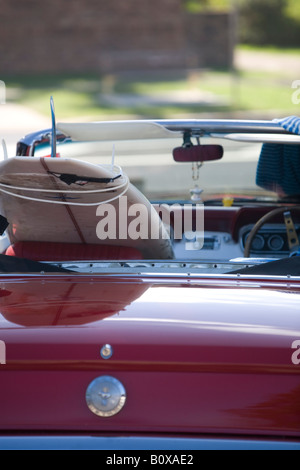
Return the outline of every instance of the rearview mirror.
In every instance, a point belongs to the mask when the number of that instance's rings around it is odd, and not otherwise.
[[[173,153],[173,157],[176,162],[199,162],[214,161],[219,160],[223,157],[224,151],[223,147],[219,145],[192,145],[190,146],[174,148]]]

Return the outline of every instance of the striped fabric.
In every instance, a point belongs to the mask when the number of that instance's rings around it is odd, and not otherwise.
[[[286,117],[288,118],[273,120],[278,123],[286,130],[292,133],[300,135],[300,118],[296,116],[289,116],[291,117]]]
[[[257,170],[256,184],[264,189],[275,192],[282,197],[287,196],[300,196],[300,145],[274,144],[264,144],[262,148]],[[300,117],[292,116],[284,119],[276,120],[284,129],[292,133],[300,135]]]

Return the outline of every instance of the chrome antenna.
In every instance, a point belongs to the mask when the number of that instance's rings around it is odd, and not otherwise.
[[[50,102],[51,114],[52,122],[52,126],[51,145],[51,156],[52,158],[56,158],[56,123],[55,114],[54,101],[52,96],[51,95]]]
[[[4,160],[7,160],[8,159],[8,155],[6,143],[4,139],[2,140],[2,144],[4,155]]]

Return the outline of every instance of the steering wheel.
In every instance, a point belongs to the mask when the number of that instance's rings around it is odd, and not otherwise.
[[[283,207],[275,209],[270,212],[261,218],[255,225],[252,229],[246,241],[244,252],[244,257],[249,259],[252,244],[259,230],[268,222],[273,218],[279,215],[283,214],[285,219],[286,228],[290,249],[292,255],[293,250],[299,249],[300,244],[291,215],[291,211],[300,211],[300,206],[295,206],[293,207]]]

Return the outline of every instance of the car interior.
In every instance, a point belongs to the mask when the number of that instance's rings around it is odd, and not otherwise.
[[[167,165],[161,154],[161,147],[148,148],[154,143],[153,136],[146,135],[146,146],[140,147],[131,154],[132,138],[124,140],[124,135],[119,138],[126,143],[120,153],[121,164],[129,174],[129,179],[133,187],[142,194],[161,217],[161,206],[168,212],[166,228],[169,238],[163,242],[169,243],[172,254],[165,256],[154,250],[149,257],[134,241],[128,247],[123,240],[113,244],[104,242],[86,243],[70,206],[65,202],[67,218],[71,219],[78,233],[79,240],[55,241],[51,240],[16,237],[17,229],[1,214],[2,235],[1,243],[2,251],[0,267],[2,272],[60,272],[95,273],[111,272],[136,274],[143,273],[176,273],[194,276],[206,274],[238,274],[300,276],[300,144],[284,143],[283,137],[278,144],[258,137],[254,143],[254,152],[257,158],[254,175],[254,163],[247,155],[249,142],[234,152],[239,159],[225,163],[220,167],[221,179],[217,179],[216,174],[227,152],[216,132],[209,132],[208,139],[189,129],[177,134],[179,145],[170,140],[170,145],[162,144],[168,159]],[[95,142],[95,129],[88,127],[85,136],[90,132],[87,142],[68,137],[65,124],[56,134],[55,149],[51,148],[51,130],[29,136],[19,142],[17,148],[17,156],[49,160],[55,151],[55,157],[84,159],[94,164],[102,165],[101,156],[106,155],[114,135],[108,126],[105,130],[107,140]],[[57,178],[69,187],[82,186],[90,182],[86,175],[56,174],[52,173],[52,179]],[[229,171],[230,177],[243,186],[231,192],[225,191],[221,181],[227,177],[225,169]],[[153,191],[147,187],[147,176],[163,189]],[[253,180],[257,192],[247,189],[247,178]],[[190,228],[186,229],[184,212],[188,209]],[[5,181],[0,177],[0,190],[5,193]],[[203,228],[197,232],[197,221],[202,218]],[[141,160],[145,156],[149,166],[141,166]],[[120,157],[115,155],[115,144],[113,144],[113,159]],[[215,191],[216,184],[220,184],[220,191]],[[158,167],[162,172],[162,176],[158,176]],[[233,139],[232,133],[226,143]],[[246,148],[246,157],[241,153]],[[117,130],[123,129],[121,122]],[[120,178],[116,176],[109,183]],[[203,190],[199,185],[208,186]],[[234,178],[230,173],[234,169]],[[235,139],[240,140],[241,134]]]

